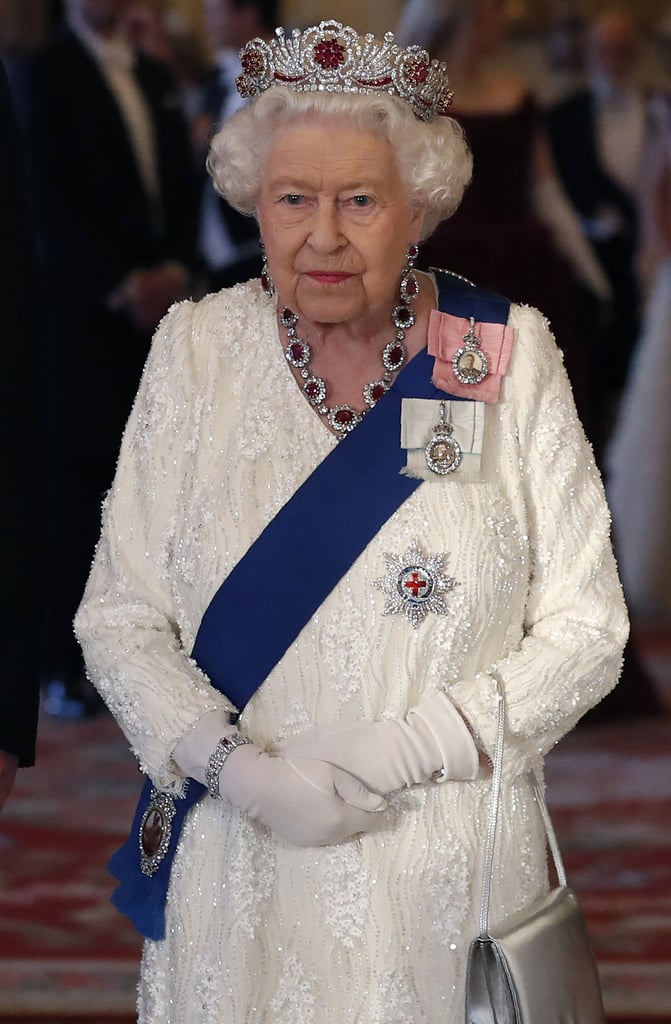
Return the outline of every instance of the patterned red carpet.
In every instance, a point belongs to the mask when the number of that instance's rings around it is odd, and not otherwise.
[[[57,1013],[73,1015],[88,1024],[105,1015],[129,1015],[133,1009],[140,943],[132,928],[107,900],[113,884],[105,863],[128,828],[141,780],[116,724],[106,715],[91,722],[69,723],[41,717],[37,768],[20,772],[17,784],[0,818],[0,1019],[21,1020]]]
[[[132,1021],[140,943],[132,929],[107,901],[112,886],[104,865],[128,827],[141,779],[114,723],[106,715],[92,722],[68,724],[43,718],[37,768],[22,773],[0,820],[0,1023],[41,1024],[48,1021],[108,1024]],[[671,1022],[671,716],[581,728],[568,737],[549,758],[549,796],[572,885],[578,890],[592,930],[610,1019],[625,1024],[643,1021]],[[671,644],[649,651],[663,686],[671,679]]]
[[[549,797],[571,885],[578,891],[591,930],[604,987],[605,1002],[610,1019],[628,1021],[640,1018],[671,1022],[671,718],[660,720],[642,720],[575,731],[554,751],[549,760]]]

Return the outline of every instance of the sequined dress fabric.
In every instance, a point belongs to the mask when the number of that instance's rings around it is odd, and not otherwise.
[[[261,747],[319,723],[397,717],[437,689],[444,689],[470,721],[484,750],[493,752],[496,728],[495,683],[488,671],[495,665],[505,683],[509,712],[503,822],[493,896],[497,920],[539,896],[547,882],[543,831],[525,774],[615,682],[627,622],[609,540],[609,521],[600,480],[575,413],[560,357],[543,318],[530,308],[512,307],[515,347],[499,404],[487,406],[480,479],[460,484],[458,474],[427,481],[394,513],[282,658],[244,712],[241,728]],[[489,777],[415,787],[393,795],[375,833],[336,846],[305,849],[290,846],[225,803],[205,798],[190,812],[174,864],[167,909],[167,938],[145,944],[139,1000],[140,1024],[461,1024],[468,943],[476,935]],[[117,476],[104,510],[103,532],[77,624],[91,676],[117,719],[144,770],[161,786],[180,785],[170,755],[181,736],[208,709],[229,706],[188,657],[203,613],[218,586],[257,535],[337,442],[301,395],[282,353],[271,300],[254,282],[173,308],[159,328],[124,440]],[[428,556],[446,553],[445,571],[459,583],[447,596],[448,615],[429,614],[416,630],[403,615],[384,615],[386,596],[375,584],[386,572],[385,553],[401,556],[414,543]],[[295,552],[295,573],[310,573],[310,550]]]

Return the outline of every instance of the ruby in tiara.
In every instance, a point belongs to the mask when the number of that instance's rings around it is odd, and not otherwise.
[[[428,61],[417,58],[406,61],[405,70],[407,77],[418,85],[424,85],[428,79],[429,73],[429,65]]]
[[[263,71],[264,63],[262,54],[257,50],[250,50],[242,55],[241,63],[244,73],[250,76],[255,77]]]
[[[335,39],[331,38],[323,41],[314,47],[314,58],[317,64],[324,68],[332,70],[336,69],[345,62],[347,52],[344,46]]]

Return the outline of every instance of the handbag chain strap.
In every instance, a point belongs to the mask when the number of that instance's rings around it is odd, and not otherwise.
[[[497,736],[494,760],[483,872],[480,917],[480,938],[487,937],[489,930],[489,912],[491,896],[494,858],[494,850],[500,806],[503,765],[506,708],[503,683],[498,673],[490,672],[497,684]],[[567,883],[566,874],[558,842],[547,804],[543,788],[535,770],[530,770],[529,774],[536,801],[539,807],[555,867],[559,885],[564,887]]]

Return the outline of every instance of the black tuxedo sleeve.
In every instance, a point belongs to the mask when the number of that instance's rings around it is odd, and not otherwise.
[[[0,276],[1,304],[3,311],[3,359],[0,401],[0,416],[3,457],[3,484],[0,505],[0,650],[0,748],[17,756],[22,767],[34,763],[39,688],[37,656],[38,590],[39,556],[41,535],[39,481],[41,477],[38,424],[40,412],[39,360],[34,326],[34,309],[37,296],[33,235],[24,188],[18,134],[4,69],[0,64],[0,217],[5,258]]]
[[[58,279],[56,291],[72,289],[93,308],[105,309],[109,296],[131,270],[156,266],[170,259],[192,266],[195,261],[197,230],[197,202],[194,161],[187,128],[173,78],[158,62],[141,57],[134,71],[153,123],[160,188],[158,210],[152,205],[144,189],[120,109],[97,63],[72,34],[65,32],[40,51],[19,62],[11,78],[24,138],[38,233],[43,258]]]

